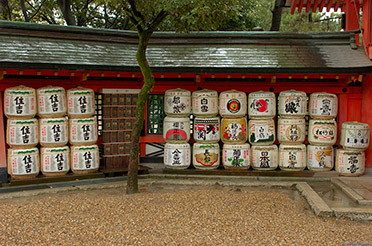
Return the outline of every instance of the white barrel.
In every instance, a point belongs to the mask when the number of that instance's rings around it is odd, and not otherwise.
[[[343,122],[341,132],[341,136],[340,145],[344,147],[343,148],[347,149],[351,149],[364,150],[368,148],[370,140],[370,132],[369,125],[364,123],[356,122]]]
[[[278,110],[279,115],[283,117],[298,118],[302,118],[306,116],[307,112],[307,96],[305,92],[293,90],[287,90],[289,91],[284,91],[280,92],[279,97],[279,103]]]
[[[41,118],[39,121],[39,129],[40,135],[39,133],[40,139],[39,139],[41,146],[50,147],[54,147],[63,146],[67,144],[68,142],[68,120],[64,117],[61,118]]]
[[[67,110],[66,95],[65,89],[63,87],[59,87],[47,86],[48,87],[44,87],[37,89],[38,109],[38,115],[41,117],[61,117],[65,115]]]
[[[219,107],[220,115],[223,117],[233,118],[244,117],[247,113],[247,97],[245,92],[234,90],[228,90],[230,91],[225,91],[220,93],[219,100]]]
[[[32,118],[36,115],[37,111],[36,100],[36,93],[35,89],[21,85],[15,87],[7,88],[4,93],[4,112],[7,118],[21,119],[22,118]]]
[[[194,120],[194,130],[193,135],[194,139],[196,142],[205,143],[215,143],[219,141],[220,139],[220,121],[219,117],[208,118],[204,118],[196,117]]]
[[[218,113],[218,95],[217,91],[205,89],[204,90],[200,90],[192,92],[192,111],[195,116],[216,116]]]
[[[275,170],[278,166],[278,149],[277,145],[270,145],[268,146],[252,146],[251,151],[252,161],[252,165],[253,169],[258,170]]]
[[[284,144],[280,144],[279,149],[279,166],[281,170],[290,171],[300,171],[305,169],[306,165],[306,146],[303,144],[292,145]]]
[[[70,169],[70,151],[68,146],[65,146],[61,147],[54,147],[50,148],[48,147],[44,148],[44,147],[40,149],[40,160],[41,172],[46,176],[62,176],[66,174],[67,174]]]
[[[13,149],[9,148],[8,151],[8,158],[7,156],[8,166],[7,171],[10,176],[15,179],[29,179],[35,177],[39,174],[40,167],[39,160],[39,152],[38,148],[22,149]]]
[[[250,165],[250,145],[247,143],[243,144],[225,144],[223,145],[222,158],[222,162],[225,169],[249,169]]]
[[[248,98],[248,114],[250,119],[267,119],[275,117],[276,113],[276,98],[275,93],[272,92],[258,91],[256,92],[249,93]]]
[[[221,139],[223,143],[245,143],[247,140],[247,120],[245,117],[243,118],[232,119],[228,118],[223,118],[221,121]]]
[[[76,88],[67,90],[67,94],[68,108],[67,112],[69,116],[69,117],[78,118],[84,118],[89,117],[94,115],[95,111],[95,98],[94,91],[91,89],[80,87]]]
[[[292,118],[294,119],[286,118],[279,118],[278,121],[278,136],[277,136],[279,143],[285,143],[289,144],[302,143],[305,141],[306,129],[306,120],[303,118]]]
[[[313,93],[310,95],[309,110],[309,114],[311,118],[322,119],[331,119],[336,118],[337,115],[338,105],[337,95],[325,92],[316,92],[318,93]]]
[[[82,174],[93,173],[99,170],[99,153],[98,146],[96,145],[92,145],[90,146],[71,146],[71,165],[70,167],[73,172],[73,173]]]
[[[191,112],[191,92],[183,89],[177,88],[177,89],[166,90],[164,97],[164,110],[166,114],[174,117],[181,116],[188,116]]]
[[[335,169],[338,174],[342,176],[360,176],[364,174],[365,170],[365,152],[363,151],[351,150],[337,149],[336,154],[336,160]]]
[[[274,143],[275,139],[275,124],[273,119],[260,119],[258,120],[249,120],[249,142],[253,145],[271,145]]]
[[[189,141],[190,137],[190,119],[187,117],[172,117],[168,116],[164,118],[163,125],[164,129],[163,130],[163,136],[165,141],[169,143],[185,143]]]
[[[174,144],[166,143],[164,149],[164,163],[166,168],[173,169],[186,169],[190,166],[191,162],[191,153],[190,144],[187,143],[183,144]]]
[[[34,147],[38,144],[39,140],[38,127],[38,120],[34,118],[26,120],[14,119],[7,119],[7,136],[6,141],[8,145],[12,148],[29,148]]]
[[[71,145],[89,145],[94,144],[96,143],[98,138],[97,125],[96,117],[91,117],[89,118],[74,118],[69,120],[69,141]]]
[[[193,166],[198,169],[215,169],[219,167],[220,161],[220,153],[219,144],[217,143],[201,144],[203,143],[194,143],[193,148]]]
[[[334,165],[334,155],[333,146],[320,146],[308,145],[307,148],[307,168],[312,171],[328,171],[333,169]]]
[[[336,143],[337,137],[337,124],[335,120],[320,120],[310,119],[309,121],[308,140],[311,145],[333,145]]]

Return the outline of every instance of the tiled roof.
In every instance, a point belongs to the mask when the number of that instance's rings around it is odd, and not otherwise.
[[[261,72],[324,73],[368,72],[372,72],[372,63],[365,54],[363,48],[353,49],[350,41],[354,34],[346,32],[334,33],[289,33],[267,32],[206,32],[183,34],[179,34],[159,32],[153,35],[148,50],[148,60],[154,72],[193,72],[200,73],[207,72],[252,73]],[[137,48],[137,36],[136,32],[48,25],[0,21],[0,68],[77,70],[120,71],[139,71],[135,56]]]

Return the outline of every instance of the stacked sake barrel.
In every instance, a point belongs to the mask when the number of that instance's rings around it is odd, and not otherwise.
[[[194,119],[193,134],[195,142],[193,146],[193,166],[198,169],[217,169],[220,163],[220,151],[218,142],[220,139],[220,121],[217,116],[218,112],[218,95],[217,91],[205,89],[204,90],[200,90],[192,92],[192,112],[195,117]]]
[[[275,170],[278,166],[278,147],[274,145],[275,137],[275,124],[273,119],[276,114],[276,98],[274,92],[256,91],[258,92],[253,92],[248,95],[248,103],[249,107],[248,111],[249,119],[249,135],[248,139],[252,146],[251,148],[252,164],[253,169],[260,170]]]
[[[221,139],[223,143],[222,158],[223,165],[225,169],[249,169],[250,165],[250,146],[247,142],[247,120],[246,116],[247,112],[247,98],[245,92],[234,90],[221,92],[219,99],[219,110],[221,118]]]
[[[336,168],[335,168],[339,175],[346,176],[359,176],[364,174],[365,170],[365,153],[364,151],[368,148],[369,144],[370,129],[368,124],[357,122],[345,122],[342,124],[340,145],[344,148],[340,149],[337,149],[336,154]]]
[[[71,169],[74,173],[81,174],[92,173],[98,171],[99,167],[99,154],[98,147],[96,144],[98,137],[96,117],[93,116],[95,112],[95,99],[94,90],[80,87],[67,90],[67,111],[69,118],[69,142],[71,146]]]
[[[39,142],[41,147],[40,150],[40,158],[41,172],[46,176],[61,176],[66,174],[70,169],[70,151],[67,145],[68,141],[68,120],[66,116],[67,105],[66,100],[66,93],[64,88],[60,87],[47,86],[37,89],[37,98],[39,121]]]
[[[190,91],[178,88],[165,91],[165,96],[164,109],[167,116],[164,119],[163,126],[164,124],[163,136],[165,141],[166,141],[164,153],[164,163],[167,168],[174,169],[185,169],[189,167],[191,163],[191,152],[190,145],[188,142],[190,138],[190,121],[189,116],[191,112],[191,93]]]
[[[319,92],[310,94],[309,113],[310,118],[309,122],[308,139],[309,144],[307,147],[307,169],[314,171],[328,171],[332,169],[334,165],[334,153],[333,146],[336,142],[337,138],[337,124],[335,120],[337,113],[338,106],[337,96],[334,94],[323,92]]]
[[[305,169],[306,165],[306,147],[303,143],[305,140],[305,136],[306,122],[305,117],[307,113],[307,96],[305,92],[290,90],[280,92],[279,96],[278,111],[279,111],[278,128],[279,154],[279,166],[281,170],[292,171],[300,171]]]
[[[39,173],[40,168],[39,157],[39,149],[36,147],[39,141],[38,126],[38,121],[35,117],[37,113],[36,96],[36,91],[32,88],[24,86],[17,86],[5,90],[4,111],[7,118],[7,123],[6,142],[10,147],[8,150],[8,167],[7,169],[10,176],[15,179],[26,179],[36,177]]]

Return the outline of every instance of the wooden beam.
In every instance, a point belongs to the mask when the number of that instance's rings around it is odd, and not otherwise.
[[[301,13],[304,3],[304,0],[299,0],[298,14],[299,13]]]
[[[319,12],[323,12],[322,11],[326,3],[325,1],[327,0],[321,0],[319,7]]]
[[[312,8],[312,12],[315,13],[319,3],[319,0],[314,0],[314,3]]]
[[[309,13],[311,5],[312,0],[307,0],[306,7],[306,13]]]
[[[297,0],[291,0],[291,14],[293,15],[295,12],[296,7],[297,3]]]
[[[333,0],[329,0],[328,2],[327,9],[328,13],[332,7],[333,3]]]

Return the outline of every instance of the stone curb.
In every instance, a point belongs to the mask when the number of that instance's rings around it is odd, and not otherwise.
[[[372,206],[372,200],[367,200],[354,190],[350,187],[345,184],[342,180],[338,178],[333,178],[335,179],[331,179],[332,184],[333,184],[342,190],[342,192],[346,194],[349,198],[358,204],[362,206]]]

